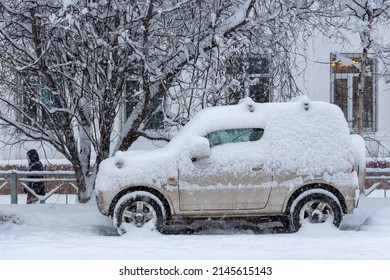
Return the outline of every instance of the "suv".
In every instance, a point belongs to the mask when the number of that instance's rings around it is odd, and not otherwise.
[[[278,103],[254,103],[249,97],[236,105],[213,107],[202,110],[165,146],[157,150],[117,152],[115,156],[104,160],[101,164],[96,182],[97,203],[101,213],[111,217],[119,233],[127,232],[133,227],[151,226],[162,232],[173,226],[189,226],[196,221],[225,220],[238,220],[261,226],[262,221],[278,221],[293,231],[297,231],[305,221],[312,223],[321,223],[328,221],[339,227],[344,214],[352,212],[357,205],[359,194],[359,184],[357,158],[353,143],[364,140],[351,137],[347,123],[340,108],[329,103],[309,101],[305,96],[292,102]]]

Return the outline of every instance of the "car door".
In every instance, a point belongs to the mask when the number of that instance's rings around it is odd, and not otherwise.
[[[206,158],[195,159],[189,164],[183,164],[179,170],[179,197],[180,209],[183,211],[195,211],[204,210],[208,211],[219,210],[238,210],[261,209],[266,206],[271,191],[272,183],[272,173],[266,163],[262,161],[261,148],[261,138],[263,134],[263,129],[257,128],[245,128],[243,129],[232,129],[215,131],[205,136],[210,141],[210,156]]]

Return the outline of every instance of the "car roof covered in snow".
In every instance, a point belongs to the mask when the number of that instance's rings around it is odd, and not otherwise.
[[[290,102],[268,103],[255,103],[250,98],[246,98],[236,105],[210,107],[199,112],[167,146],[178,147],[184,142],[191,142],[191,137],[204,136],[213,131],[226,129],[245,128],[264,128],[263,136],[258,143],[256,149],[259,153],[263,153],[264,159],[284,170],[300,170],[305,174],[321,173],[325,170],[331,172],[335,170],[345,170],[351,167],[353,161],[352,144],[348,126],[342,111],[338,106],[325,102],[309,100],[305,95]]]
[[[249,98],[244,98],[238,105],[218,106],[204,109],[197,113],[192,119],[171,142],[181,141],[181,138],[186,138],[191,135],[204,136],[211,132],[224,129],[245,128],[262,128],[268,131],[277,133],[276,137],[279,138],[283,136],[297,138],[302,138],[297,134],[322,135],[326,135],[336,141],[338,136],[349,139],[349,129],[341,109],[337,106],[329,103],[316,101],[310,101],[305,95],[290,102],[260,103],[255,103]],[[294,140],[290,138],[288,140]]]

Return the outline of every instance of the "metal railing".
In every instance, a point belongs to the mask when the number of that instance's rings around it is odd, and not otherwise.
[[[368,182],[372,183],[371,187],[368,189],[366,189],[366,196],[370,195],[374,190],[383,190],[385,199],[387,196],[387,192],[390,188],[390,168],[389,168],[385,166],[381,167],[374,167],[366,168],[366,182]]]
[[[0,192],[3,188],[10,187],[11,204],[18,204],[18,187],[21,187],[37,198],[40,203],[44,203],[54,194],[67,187],[71,187],[78,194],[78,189],[75,183],[75,173],[72,171],[28,171],[10,170],[8,171],[0,171]],[[377,176],[366,176],[366,180],[377,181],[370,188],[365,190],[365,195],[368,196],[375,190],[380,189],[384,191],[384,197],[387,197],[387,190],[390,189],[390,176],[385,175]],[[28,186],[28,182],[42,182],[51,184],[50,189],[44,196],[38,195]],[[44,178],[37,179],[33,178],[28,178],[28,176],[43,176]]]
[[[67,187],[73,188],[77,194],[78,189],[74,182],[76,181],[75,177],[75,173],[72,171],[26,171],[11,170],[7,171],[0,171],[0,192],[3,188],[10,187],[11,204],[18,204],[18,187],[22,187],[24,191],[25,190],[29,192],[38,199],[39,203],[44,203],[54,194]],[[37,195],[31,187],[27,184],[31,182],[39,182],[50,183],[50,190],[44,195]],[[43,178],[28,178],[28,176],[43,176]]]
[[[366,180],[374,180],[379,182],[374,183],[370,188],[365,191],[366,192],[365,195],[368,196],[375,190],[382,188],[384,192],[384,196],[386,199],[387,195],[387,190],[390,185],[390,176],[386,176],[382,175],[383,176],[368,176],[367,175]]]

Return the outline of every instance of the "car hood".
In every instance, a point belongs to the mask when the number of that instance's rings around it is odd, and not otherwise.
[[[178,164],[178,159],[175,152],[164,147],[155,150],[141,151],[117,152],[115,156],[104,160],[100,165],[98,175],[96,180],[95,189],[97,192],[102,191],[108,191],[118,189],[127,186],[143,186],[147,185],[152,186],[160,186],[166,184],[168,178],[177,176]]]

